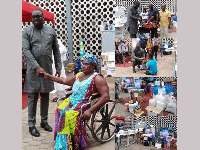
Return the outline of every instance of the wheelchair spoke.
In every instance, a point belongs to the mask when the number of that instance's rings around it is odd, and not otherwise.
[[[113,126],[114,127],[116,126],[112,123],[110,121],[109,124]]]
[[[108,123],[107,129],[108,137],[110,137],[110,130],[109,125]]]
[[[112,116],[109,120],[110,121],[114,119],[115,117],[116,116]]]
[[[104,128],[105,125],[107,125],[102,123],[96,131],[97,134],[102,128]]]
[[[101,113],[103,120],[105,117],[105,115],[102,113],[104,113],[103,110],[104,109],[100,110],[100,115]]]
[[[105,132],[105,127],[103,127],[101,135],[101,138],[102,140]]]
[[[95,120],[95,122],[105,122],[105,120]]]
[[[114,110],[115,106],[115,104],[110,111],[109,114],[109,118],[111,116]]]
[[[108,117],[108,104],[106,104],[106,109],[105,116]]]

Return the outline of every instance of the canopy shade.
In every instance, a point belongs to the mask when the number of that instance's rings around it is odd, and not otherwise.
[[[31,19],[32,12],[36,9],[41,9],[39,10],[43,11],[44,19],[46,21],[52,21],[53,24],[55,24],[54,15],[54,13],[52,13],[39,7],[32,4],[23,0],[22,1],[22,22],[32,22],[32,17]]]

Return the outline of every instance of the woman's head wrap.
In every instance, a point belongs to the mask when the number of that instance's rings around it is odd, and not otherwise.
[[[92,54],[88,54],[84,56],[83,60],[86,61],[90,62],[92,64],[96,64],[97,65],[98,64],[98,60],[96,56]]]

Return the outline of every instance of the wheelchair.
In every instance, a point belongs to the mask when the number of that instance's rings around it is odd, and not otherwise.
[[[93,113],[89,121],[85,120],[83,120],[84,125],[88,128],[91,133],[92,137],[97,141],[101,143],[104,143],[110,141],[115,135],[116,128],[115,127],[115,117],[113,113],[115,108],[116,100],[109,100],[103,107]],[[84,108],[85,107],[88,105],[91,105],[95,104],[100,96],[98,93],[93,93],[86,104],[82,105],[80,115],[82,116]],[[101,62],[102,58],[100,56],[98,59],[98,64],[96,69],[96,73],[97,72],[103,77],[101,74]],[[66,93],[66,98],[67,98],[72,94],[71,89],[72,91],[72,87],[70,88],[69,88],[65,91]],[[57,106],[59,106],[59,101],[62,99],[58,99],[57,102]]]
[[[116,100],[109,100],[103,107],[93,113],[89,121],[85,120],[83,120],[85,127],[87,127],[91,133],[92,137],[97,141],[101,143],[109,142],[115,135],[116,130],[115,125],[115,117],[113,113],[115,108]],[[98,93],[93,93],[90,97],[88,101],[88,103],[82,105],[80,114],[82,117],[84,107],[88,106],[86,105],[91,105],[95,104],[100,96]],[[68,97],[72,94],[71,89],[68,89],[67,95],[66,97]],[[57,101],[57,106],[59,106],[59,101],[63,99],[59,98]]]

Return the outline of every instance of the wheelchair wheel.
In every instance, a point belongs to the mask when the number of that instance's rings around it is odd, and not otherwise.
[[[111,140],[114,137],[115,133],[115,117],[113,113],[115,106],[115,102],[111,100],[103,106],[100,110],[95,112],[92,116],[91,121],[91,132],[94,139],[101,143],[107,142]]]

